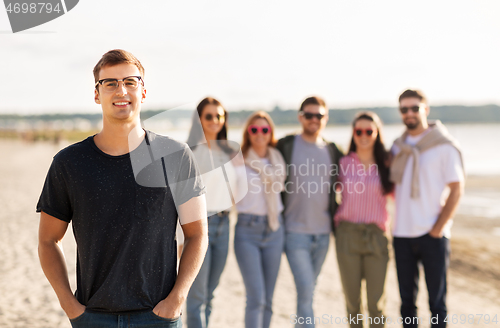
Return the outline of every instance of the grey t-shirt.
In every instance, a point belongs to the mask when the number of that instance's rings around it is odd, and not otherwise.
[[[287,183],[285,192],[289,193],[287,204],[284,213],[286,232],[313,234],[326,234],[331,232],[331,219],[329,209],[329,203],[331,184],[330,172],[332,168],[330,155],[326,143],[316,144],[307,142],[299,135],[295,136],[291,163],[288,168],[289,179]]]

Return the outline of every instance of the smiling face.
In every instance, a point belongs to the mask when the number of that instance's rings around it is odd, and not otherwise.
[[[211,140],[215,140],[217,135],[222,129],[225,122],[225,114],[224,110],[221,106],[217,106],[212,104],[208,104],[203,108],[200,119],[203,130],[207,139]]]
[[[250,145],[256,148],[267,147],[272,139],[271,133],[271,129],[270,125],[266,119],[262,118],[258,118],[252,121],[249,127],[255,127],[258,129],[254,129],[256,133],[247,132],[249,136]],[[263,133],[262,128],[267,128],[267,133]]]
[[[409,108],[415,107],[415,106],[419,107],[419,111],[416,113],[409,109],[404,114],[400,112],[403,122],[409,130],[416,130],[421,129],[427,125],[427,117],[429,114],[429,107],[424,103],[422,103],[420,99],[415,97],[409,97],[405,98],[402,98],[400,102],[400,108],[404,107]]]
[[[354,124],[353,135],[353,139],[357,150],[373,150],[378,134],[378,130],[375,123],[367,119],[360,119]],[[371,135],[368,135],[371,130]],[[360,130],[362,132],[356,132]],[[357,135],[360,133],[362,135]]]
[[[321,131],[325,127],[328,120],[328,113],[325,107],[323,106],[312,104],[308,104],[303,109],[303,113],[299,112],[299,116],[298,119],[301,124],[303,129],[303,133],[310,136],[318,135]],[[320,114],[324,115],[320,120],[315,116],[309,119],[307,119],[305,115],[303,115],[308,113],[311,114]]]
[[[95,102],[101,105],[103,112],[103,117],[105,121],[128,123],[139,119],[141,104],[146,97],[146,90],[141,82],[136,90],[127,90],[122,82],[119,82],[119,86],[115,91],[111,92],[104,91],[100,84],[95,91]],[[126,77],[133,76],[141,76],[138,67],[132,64],[123,63],[123,64],[102,67],[99,73],[99,80],[104,79],[116,79],[120,80]]]

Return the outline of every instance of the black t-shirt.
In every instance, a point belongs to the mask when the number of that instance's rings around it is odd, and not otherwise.
[[[178,215],[176,206],[206,192],[191,151],[187,145],[166,137],[146,131],[146,137],[138,147],[128,154],[114,157],[103,152],[96,146],[92,137],[61,150],[54,158],[50,168],[36,209],[67,222],[72,221],[77,247],[77,299],[91,311],[115,313],[150,310],[170,293],[176,279],[177,252],[175,233]]]

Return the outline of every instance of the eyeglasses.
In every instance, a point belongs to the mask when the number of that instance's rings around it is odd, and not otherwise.
[[[374,131],[371,129],[354,129],[354,133],[355,131],[356,136],[360,136],[364,133],[368,136],[372,136],[372,135]]]
[[[260,131],[264,134],[266,134],[270,132],[271,131],[270,126],[262,126],[250,125],[248,128],[248,132],[251,134],[256,134]]]
[[[315,117],[319,120],[320,120],[326,115],[318,113],[313,113],[305,112],[301,111],[300,114],[301,115],[306,119],[309,120]]]
[[[420,109],[420,106],[413,106],[411,107],[401,107],[399,108],[401,113],[404,114],[405,114],[410,110],[414,113],[418,113]]]
[[[208,113],[203,117],[208,121],[212,121],[214,117],[215,117],[218,122],[222,121],[220,120],[223,119],[224,119],[225,115],[221,115],[219,114],[213,115],[209,113]]]
[[[124,87],[125,86],[126,90],[131,91],[136,90],[141,82],[144,87],[144,82],[141,76],[131,76],[120,79],[122,80],[116,79],[102,79],[98,81],[95,85],[96,89],[100,83],[104,92],[113,92],[118,88],[119,84],[119,82],[123,82]]]

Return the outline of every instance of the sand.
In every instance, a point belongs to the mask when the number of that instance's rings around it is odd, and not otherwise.
[[[28,143],[0,140],[0,151],[2,158],[0,165],[0,205],[3,210],[0,214],[0,327],[22,327],[47,328],[70,327],[69,321],[60,307],[56,296],[41,270],[37,254],[37,235],[39,214],[35,213],[35,206],[53,155],[65,144],[56,145],[45,143]],[[458,322],[449,327],[494,327],[500,324],[477,323],[480,314],[500,317],[500,242],[497,233],[500,226],[500,218],[486,218],[457,215],[453,230],[451,263],[448,280],[448,306],[450,316],[455,315]],[[211,327],[243,327],[245,300],[245,291],[231,244],[227,264],[214,300]],[[335,324],[335,319],[345,317],[344,302],[332,239],[328,255],[317,285],[314,306],[316,316],[332,318],[332,322],[318,324],[317,327],[347,327],[341,324]],[[295,313],[296,301],[295,287],[287,260],[283,256],[274,299],[274,314],[271,327],[292,327],[290,316]],[[386,315],[395,320],[399,317],[399,295],[394,262],[391,257],[386,285],[387,295]],[[500,177],[468,177],[466,193],[487,190],[500,192]],[[75,284],[75,243],[70,229],[63,241],[70,278],[73,288]],[[429,319],[426,289],[422,275],[420,293],[418,298],[419,314],[422,318]],[[459,324],[461,315],[475,316],[476,323]],[[420,327],[430,327],[425,321]],[[387,325],[397,327],[402,325]]]

